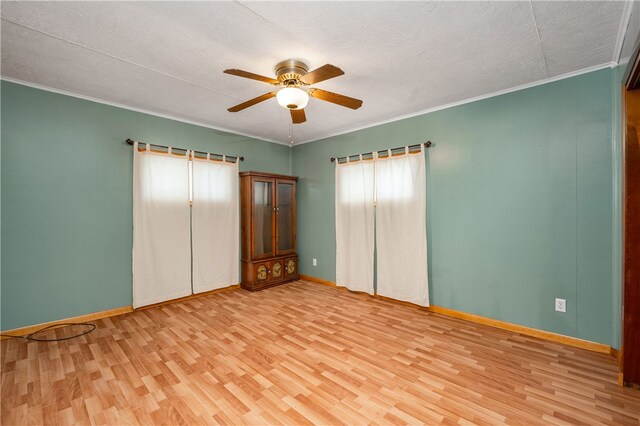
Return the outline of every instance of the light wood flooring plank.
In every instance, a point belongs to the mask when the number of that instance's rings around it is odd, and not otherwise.
[[[0,410],[1,425],[26,424],[186,424],[236,425],[241,424],[369,424],[376,425],[429,424],[615,424],[640,425],[640,391],[617,386],[617,365],[613,357],[433,313],[422,309],[303,281],[252,293],[238,289],[94,321],[98,328],[89,335],[67,341],[48,343],[7,340],[0,343],[2,406]],[[74,330],[47,331],[47,336],[62,336]]]

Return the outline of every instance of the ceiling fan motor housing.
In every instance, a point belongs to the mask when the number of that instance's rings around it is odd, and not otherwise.
[[[300,77],[308,73],[308,66],[304,63],[297,60],[290,59],[278,63],[275,67],[275,72],[278,80],[284,83],[290,81],[298,86],[299,82]]]

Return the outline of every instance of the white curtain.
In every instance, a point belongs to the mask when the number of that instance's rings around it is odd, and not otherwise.
[[[427,263],[426,204],[426,180],[424,155],[422,145],[420,153],[410,155],[405,147],[405,155],[388,157],[376,159],[376,232],[377,254],[377,293],[383,296],[424,306],[429,306]]]
[[[138,151],[138,144],[134,143],[133,214],[133,304],[135,308],[189,295],[191,290],[190,219],[189,196],[189,166],[188,155],[181,156],[170,154],[160,154],[151,152],[148,143],[145,151]]]
[[[373,295],[373,283],[374,233],[374,163],[371,159],[352,163],[336,164],[336,281],[338,285],[346,287],[351,290],[366,292]]]
[[[193,293],[199,293],[239,283],[239,188],[238,164],[221,161],[194,158],[192,168],[192,188],[193,192],[192,213],[193,286]]]

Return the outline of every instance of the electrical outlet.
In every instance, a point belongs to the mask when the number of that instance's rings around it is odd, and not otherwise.
[[[317,266],[317,259],[315,258],[313,258],[312,263],[314,267]]]
[[[555,310],[559,312],[566,312],[566,299],[555,298]]]

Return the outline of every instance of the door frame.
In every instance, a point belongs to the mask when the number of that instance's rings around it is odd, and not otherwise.
[[[620,376],[619,384],[640,384],[640,44],[637,43],[622,80],[622,133],[622,268],[621,305],[621,317],[622,345],[619,352]]]

